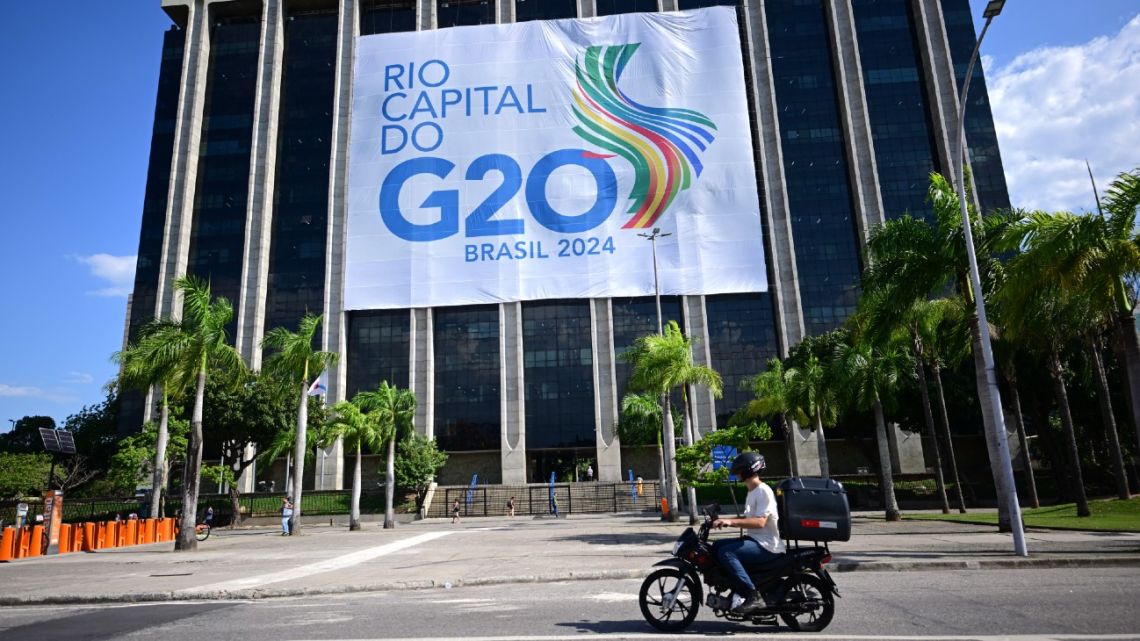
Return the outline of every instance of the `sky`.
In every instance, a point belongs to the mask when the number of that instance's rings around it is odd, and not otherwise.
[[[112,2],[60,1],[11,3],[0,22],[0,195],[0,302],[0,432],[24,415],[43,414],[59,421],[104,397],[103,387],[116,373],[108,357],[122,345],[127,295],[132,288],[163,32],[171,24],[156,0],[116,0]],[[986,36],[981,50],[1012,200],[1017,206],[1082,211],[1094,207],[1083,162],[1088,159],[1102,188],[1116,173],[1140,166],[1140,4],[1133,0],[1010,0]],[[970,0],[978,23],[985,0]]]

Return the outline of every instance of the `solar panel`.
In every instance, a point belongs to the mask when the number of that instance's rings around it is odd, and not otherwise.
[[[39,432],[41,436],[45,450],[52,452],[62,452],[58,436],[59,432],[57,430],[50,428],[39,428]]]
[[[76,448],[73,433],[65,430],[57,430],[57,435],[60,446],[60,451],[65,454],[76,454]]]

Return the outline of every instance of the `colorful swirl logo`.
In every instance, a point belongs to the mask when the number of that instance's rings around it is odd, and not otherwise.
[[[588,47],[583,61],[576,60],[577,85],[574,91],[574,112],[579,124],[572,130],[585,141],[613,153],[588,155],[607,159],[616,155],[628,160],[635,169],[635,180],[629,197],[633,202],[627,213],[633,214],[622,228],[647,228],[653,225],[681,191],[690,187],[695,176],[699,177],[703,168],[699,156],[714,139],[715,123],[703,114],[688,109],[648,107],[631,99],[617,86],[625,68],[641,43]]]

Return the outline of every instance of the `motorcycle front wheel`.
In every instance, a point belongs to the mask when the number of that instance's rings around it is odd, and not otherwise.
[[[795,613],[781,613],[780,617],[793,631],[816,632],[823,630],[830,622],[834,613],[834,598],[828,586],[819,578],[810,574],[795,574],[786,581],[783,604],[802,606],[803,611]]]
[[[644,580],[639,593],[639,602],[641,611],[645,619],[652,627],[665,632],[678,632],[689,626],[695,619],[700,605],[696,597],[697,589],[691,578],[676,568],[663,568],[653,572]]]

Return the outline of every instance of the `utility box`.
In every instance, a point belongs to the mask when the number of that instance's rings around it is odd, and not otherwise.
[[[775,492],[779,517],[779,532],[782,539],[824,542],[849,540],[851,533],[851,516],[846,492],[841,483],[829,478],[793,477],[779,483]]]

